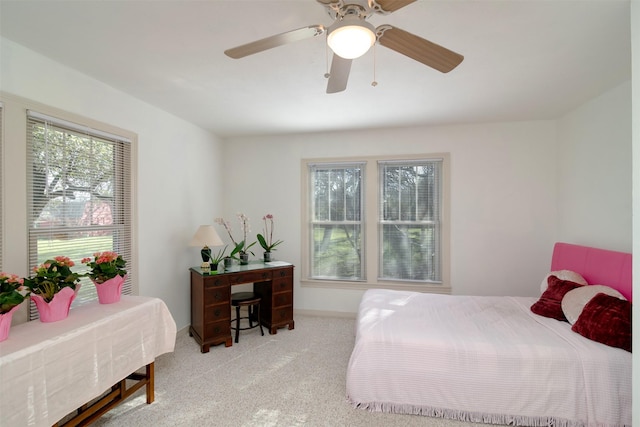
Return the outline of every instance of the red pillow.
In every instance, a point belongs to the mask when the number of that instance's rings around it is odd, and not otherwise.
[[[562,309],[561,300],[567,292],[583,285],[571,281],[558,279],[556,276],[549,276],[547,290],[541,295],[540,299],[531,306],[531,311],[536,314],[547,317],[563,321],[567,321]]]
[[[614,347],[620,348],[630,352],[632,347],[631,319],[632,313],[632,303],[603,293],[599,293],[586,304],[575,324],[572,326],[572,330],[589,339]]]

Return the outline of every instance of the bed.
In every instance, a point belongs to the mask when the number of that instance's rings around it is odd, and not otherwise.
[[[564,243],[555,243],[550,273],[542,282],[541,291],[548,285],[541,297],[494,297],[456,296],[376,289],[366,291],[361,301],[356,326],[356,339],[347,372],[347,399],[353,406],[367,410],[439,417],[470,422],[532,426],[631,426],[631,355],[630,348],[631,254]],[[566,284],[557,277],[561,271],[579,273],[589,285],[605,285],[618,293],[616,300],[628,308],[629,351],[589,339],[571,329],[577,324],[583,325],[586,314],[579,313],[571,323],[533,313],[531,308],[552,290],[552,280]],[[580,287],[576,292],[593,291],[598,287]],[[591,308],[596,298],[590,298],[582,306]],[[609,298],[598,291],[598,297]]]

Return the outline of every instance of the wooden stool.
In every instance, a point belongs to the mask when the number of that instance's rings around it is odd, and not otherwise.
[[[236,310],[236,318],[231,320],[231,329],[236,331],[235,334],[235,343],[238,343],[239,339],[239,330],[246,330],[255,328],[259,326],[260,327],[261,335],[264,336],[264,332],[262,326],[260,318],[260,307],[261,297],[252,292],[239,292],[231,294],[231,304]],[[248,307],[248,313],[247,317],[240,317],[240,309],[245,306]],[[249,327],[240,328],[240,319],[249,319]],[[257,324],[253,326],[253,321],[257,319]],[[232,327],[235,320],[236,326]]]

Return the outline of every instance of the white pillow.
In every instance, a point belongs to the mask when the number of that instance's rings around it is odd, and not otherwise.
[[[547,290],[548,284],[548,278],[551,276],[555,276],[562,280],[567,280],[582,285],[586,285],[589,283],[578,273],[573,271],[567,270],[560,270],[558,271],[553,271],[546,275],[541,284],[541,293],[543,293]]]
[[[569,323],[572,325],[576,322],[586,304],[598,293],[603,293],[623,300],[627,300],[620,292],[610,287],[603,285],[589,285],[573,289],[565,294],[562,300],[561,304],[563,312]]]

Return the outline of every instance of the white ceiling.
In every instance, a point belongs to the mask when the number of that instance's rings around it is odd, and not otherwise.
[[[375,78],[379,84],[373,88],[374,64],[373,50],[354,62],[346,92],[326,94],[327,55],[324,36],[303,40],[237,60],[222,54],[225,49],[300,27],[316,24],[330,25],[332,21],[322,5],[313,0],[289,0],[129,1],[0,0],[0,31],[1,35],[222,136],[335,130],[486,121],[553,119],[631,77],[630,10],[629,0],[494,0],[421,0],[386,16],[375,15],[369,20],[375,27],[386,22],[464,55],[464,61],[451,72],[445,75],[384,47],[375,48]]]

